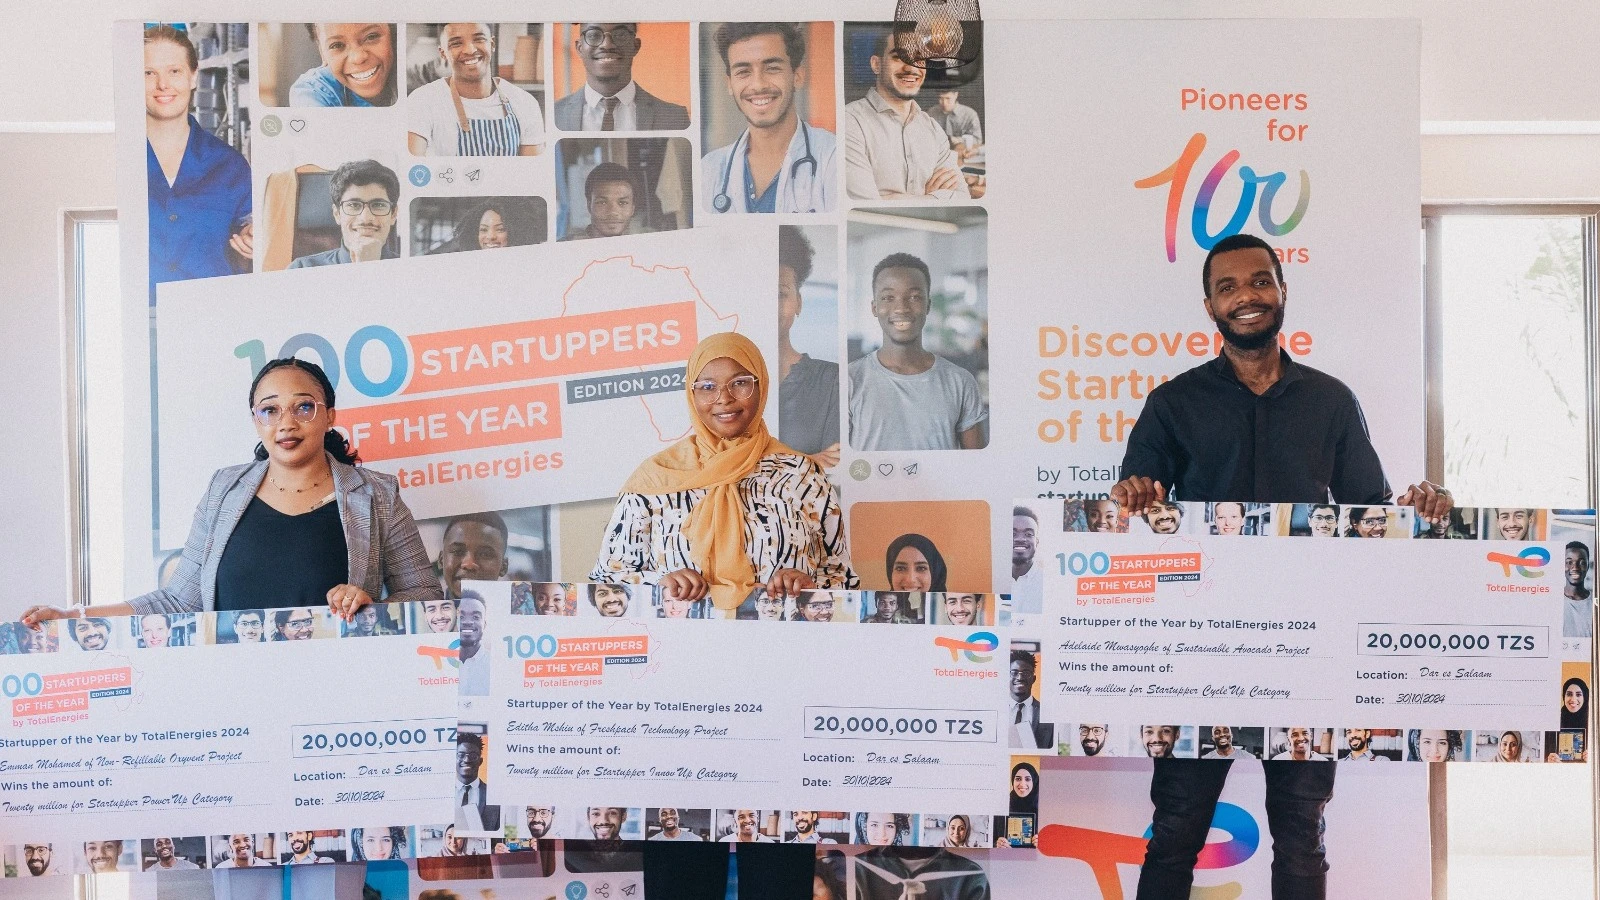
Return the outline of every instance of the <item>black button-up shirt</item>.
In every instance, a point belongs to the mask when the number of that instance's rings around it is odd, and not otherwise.
[[[1120,477],[1143,476],[1162,482],[1172,500],[1203,501],[1386,503],[1392,495],[1369,437],[1359,403],[1349,388],[1336,378],[1295,362],[1280,350],[1282,376],[1266,393],[1257,396],[1239,380],[1224,355],[1187,371],[1152,390],[1130,435]]]

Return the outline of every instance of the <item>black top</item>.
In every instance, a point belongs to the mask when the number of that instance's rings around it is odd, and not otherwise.
[[[216,610],[263,609],[327,605],[327,591],[348,581],[347,546],[337,503],[330,501],[307,513],[293,516],[282,513],[255,496],[243,513],[224,548],[217,567]]]
[[[1172,500],[1203,501],[1386,503],[1392,496],[1369,436],[1358,401],[1348,387],[1334,377],[1295,362],[1280,350],[1282,377],[1259,397],[1237,379],[1225,355],[1187,371],[1152,390],[1129,437],[1120,477],[1143,476],[1162,482]]]

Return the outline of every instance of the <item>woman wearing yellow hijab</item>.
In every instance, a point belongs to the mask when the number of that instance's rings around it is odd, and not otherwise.
[[[859,581],[850,566],[837,491],[814,462],[771,436],[762,418],[769,387],[767,368],[758,348],[746,337],[733,333],[718,333],[702,340],[688,359],[686,395],[693,425],[691,434],[644,462],[626,482],[611,519],[591,581],[660,584],[670,597],[697,599],[708,595],[719,610],[734,610],[758,585],[774,596],[793,596],[803,589],[856,589]]]

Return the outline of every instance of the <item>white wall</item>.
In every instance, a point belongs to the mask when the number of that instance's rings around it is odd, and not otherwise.
[[[0,303],[0,384],[4,384],[7,408],[0,434],[0,568],[11,573],[11,588],[0,593],[0,619],[12,618],[33,602],[63,603],[71,600],[66,509],[67,498],[63,314],[59,253],[62,209],[111,206],[114,200],[111,135],[0,135],[0,195],[6,207],[0,217],[0,266],[5,290]]]
[[[1423,136],[1422,143],[1422,196],[1425,202],[1489,200],[1543,202],[1594,202],[1600,199],[1600,135],[1497,135]],[[1600,97],[1600,86],[1591,81],[1590,90]]]

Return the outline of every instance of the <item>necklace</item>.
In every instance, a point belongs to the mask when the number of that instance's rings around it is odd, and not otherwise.
[[[292,492],[298,494],[310,489],[314,488],[321,484],[326,475],[319,477],[317,481],[313,482],[305,487],[292,489]],[[271,482],[280,493],[289,493],[290,489],[285,488],[277,482],[276,478],[269,470],[268,477]]]

